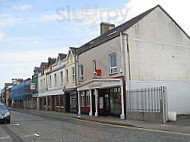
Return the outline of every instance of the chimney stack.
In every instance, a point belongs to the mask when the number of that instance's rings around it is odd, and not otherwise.
[[[100,27],[100,34],[102,35],[108,31],[116,27],[114,26],[116,25],[109,23],[105,22],[101,22]]]

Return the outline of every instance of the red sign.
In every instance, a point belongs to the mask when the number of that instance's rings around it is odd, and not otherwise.
[[[98,69],[96,71],[96,76],[99,77],[100,77],[101,73],[101,71],[102,70]]]

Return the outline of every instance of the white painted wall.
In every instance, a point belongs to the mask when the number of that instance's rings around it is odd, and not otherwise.
[[[190,96],[190,40],[179,28],[159,7],[152,12],[132,27],[125,32],[129,35],[129,42],[131,73],[131,88],[144,88],[156,86],[166,86],[168,89],[168,99],[169,111],[176,111],[177,114],[190,113],[190,102],[189,104]],[[127,60],[125,63],[127,69],[126,73],[129,75],[128,67],[129,65]],[[140,39],[140,41],[133,40],[135,39]],[[180,45],[180,46],[173,45],[175,44]]]

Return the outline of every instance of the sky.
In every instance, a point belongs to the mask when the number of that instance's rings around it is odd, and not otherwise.
[[[0,0],[0,88],[3,88],[5,83],[11,82],[11,78],[22,78],[24,79],[32,77],[34,67],[39,66],[41,62],[46,62],[48,57],[57,57],[58,53],[67,53],[69,47],[79,47],[90,40],[100,35],[100,31],[99,26],[101,21],[113,23],[117,26],[139,14],[159,4],[167,11],[186,32],[190,35],[190,20],[189,16],[190,10],[189,6],[190,2],[187,0],[114,0],[95,0],[91,1],[87,0],[83,0],[79,1],[75,0]]]

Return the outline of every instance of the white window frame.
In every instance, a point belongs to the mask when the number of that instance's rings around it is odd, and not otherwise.
[[[63,85],[63,71],[61,71],[60,74],[60,85]]]
[[[96,72],[96,60],[92,60],[92,68],[94,75]]]
[[[90,91],[86,91],[86,106],[89,107],[90,105]]]
[[[72,82],[75,82],[75,67],[72,67]]]
[[[109,73],[112,74],[116,74],[117,72],[117,56],[116,52],[109,54]],[[116,60],[115,63],[116,61],[116,66],[112,67],[111,64],[111,58],[114,54],[116,56]]]
[[[66,70],[66,78],[67,84],[69,81],[69,72],[67,68]]]
[[[83,80],[84,68],[83,64],[82,66],[81,64],[79,67],[79,77],[82,81]]]
[[[57,76],[55,72],[54,77],[54,85],[56,88],[57,84]]]
[[[50,74],[50,89],[52,86],[52,76]]]

